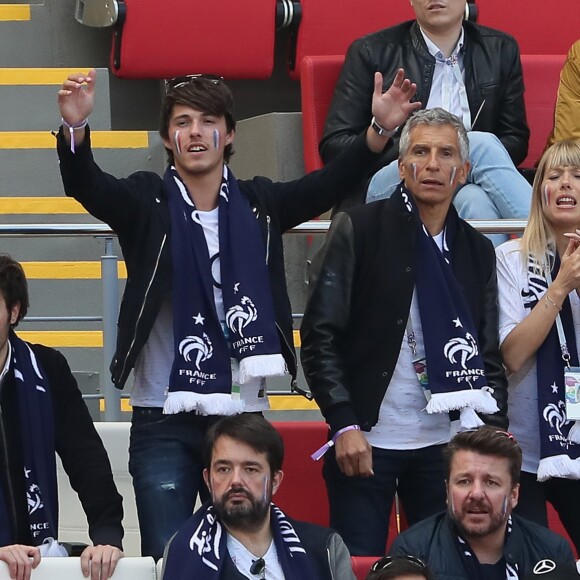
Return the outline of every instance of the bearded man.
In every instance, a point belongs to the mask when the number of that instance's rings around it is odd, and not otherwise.
[[[350,555],[340,536],[332,530],[311,524],[290,519],[271,501],[283,479],[282,467],[284,448],[281,436],[269,422],[259,414],[242,414],[221,419],[210,428],[206,437],[204,478],[211,495],[211,501],[202,506],[182,527],[169,543],[165,552],[163,578],[174,580],[197,578],[208,580],[278,579],[327,580],[355,580],[350,561]]]
[[[422,559],[433,572],[438,580],[452,580],[482,578],[487,580],[519,578],[532,573],[539,561],[566,566],[573,564],[574,560],[570,547],[563,538],[543,527],[511,513],[518,503],[520,474],[522,458],[521,449],[511,434],[488,425],[475,430],[461,432],[452,439],[445,452],[447,467],[447,511],[420,522],[399,536],[391,546],[391,554],[411,554]]]

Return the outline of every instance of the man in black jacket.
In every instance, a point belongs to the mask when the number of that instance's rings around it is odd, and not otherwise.
[[[95,580],[105,580],[113,574],[118,560],[122,555],[123,519],[122,499],[115,486],[108,457],[65,358],[54,349],[22,341],[13,330],[26,314],[29,304],[27,283],[22,266],[7,255],[0,255],[0,550],[0,559],[8,564],[11,577],[18,580],[28,580],[31,571],[44,556],[66,555],[63,547],[57,543],[58,521],[58,498],[55,451],[59,454],[72,486],[77,492],[87,517],[90,537],[94,544],[81,553],[81,566],[84,574]]]
[[[465,180],[469,169],[467,136],[461,120],[439,107],[414,113],[401,132],[400,186],[392,198],[336,214],[324,245],[313,264],[309,296],[303,321],[301,355],[305,376],[330,429],[333,447],[325,456],[324,473],[330,501],[331,525],[341,534],[353,555],[380,555],[385,549],[392,499],[397,490],[410,524],[445,508],[443,449],[456,428],[468,428],[483,424],[480,418],[506,426],[507,385],[498,345],[497,287],[494,252],[490,242],[459,218],[451,203],[454,189]]]
[[[281,436],[267,420],[258,414],[245,414],[223,418],[208,430],[204,449],[205,466],[204,478],[211,494],[211,501],[202,506],[180,529],[167,546],[162,577],[171,580],[198,578],[205,580],[244,580],[248,578],[273,578],[325,580],[355,580],[348,551],[339,535],[333,530],[309,523],[294,520],[280,510],[272,501],[283,480],[284,445]]]
[[[324,135],[320,144],[321,157],[326,163],[334,158],[366,125],[371,116],[370,101],[373,88],[369,79],[374,71],[381,71],[387,87],[400,66],[417,86],[416,98],[423,108],[441,107],[457,115],[470,133],[472,165],[467,184],[458,193],[454,201],[461,217],[468,219],[527,218],[531,192],[529,185],[514,168],[527,156],[529,135],[524,106],[524,87],[518,45],[511,36],[463,20],[466,0],[411,0],[417,19],[365,36],[355,41],[349,48],[327,117]],[[377,163],[367,175],[367,179],[383,168],[370,185],[367,200],[371,201],[391,194],[398,182],[396,163],[398,155],[398,138],[396,134],[386,147]],[[356,199],[360,204],[366,184],[360,186]]]
[[[132,368],[136,370],[131,402],[133,409],[129,468],[134,480],[143,554],[161,557],[165,543],[193,510],[198,490],[203,493],[201,447],[204,433],[217,416],[268,409],[265,378],[289,372],[295,380],[296,361],[292,337],[292,315],[285,282],[282,233],[330,209],[374,162],[388,139],[368,126],[336,162],[323,170],[289,183],[274,183],[263,177],[238,182],[227,167],[235,134],[232,94],[221,78],[207,75],[173,79],[163,101],[160,133],[171,161],[163,178],[151,172],[138,172],[123,180],[104,173],[93,160],[86,120],[94,106],[95,70],[86,75],[80,73],[69,76],[58,95],[63,124],[57,142],[65,193],[78,199],[91,214],[109,224],[118,235],[127,267],[128,278],[119,316],[117,350],[111,365],[114,384],[122,389]],[[400,70],[388,92],[381,94],[381,74],[376,74],[373,113],[386,128],[398,125],[419,105],[409,103],[415,89]]]
[[[456,580],[521,578],[535,571],[546,573],[559,564],[573,568],[574,558],[569,545],[563,538],[543,527],[512,514],[518,500],[522,457],[521,450],[511,434],[486,425],[474,431],[460,433],[453,438],[446,449],[447,477],[447,511],[419,523],[396,538],[391,548],[391,554],[410,554],[425,561],[438,580]]]

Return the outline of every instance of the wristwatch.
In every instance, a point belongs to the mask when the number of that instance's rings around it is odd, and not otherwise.
[[[372,128],[378,135],[390,138],[396,133],[399,127],[398,126],[391,130],[387,130],[378,123],[374,115],[370,123]]]

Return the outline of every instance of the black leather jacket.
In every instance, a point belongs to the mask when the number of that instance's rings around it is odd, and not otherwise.
[[[426,106],[431,89],[435,60],[429,53],[416,21],[408,21],[363,37],[354,41],[348,50],[327,117],[324,134],[320,144],[321,158],[327,163],[334,158],[369,124],[373,89],[373,75],[377,70],[383,74],[383,91],[389,88],[398,69],[403,67],[406,77],[417,84],[416,99]],[[474,130],[490,132],[496,135],[504,145],[515,165],[520,164],[527,155],[529,136],[523,95],[524,89],[519,49],[514,38],[500,31],[464,22],[464,55],[465,83]],[[380,160],[367,175],[367,179],[380,169],[398,157],[398,136],[394,136],[387,145]]]
[[[301,357],[304,372],[311,390],[332,431],[336,431],[348,425],[358,424],[367,432],[377,423],[380,407],[397,362],[410,309],[415,280],[418,244],[416,219],[403,208],[399,197],[393,198],[349,209],[335,217],[324,245],[312,264],[309,296],[301,329],[302,336]],[[452,218],[457,220],[457,234],[452,249],[453,269],[463,291],[476,328],[487,380],[498,403],[499,413],[483,418],[487,422],[506,428],[507,424],[507,383],[499,349],[498,328],[497,284],[494,252],[491,242],[458,217],[451,205]]]
[[[172,262],[169,238],[171,234],[167,198],[161,177],[155,173],[142,171],[121,180],[102,171],[93,159],[89,133],[73,155],[62,137],[62,127],[57,138],[57,147],[65,193],[79,201],[91,215],[109,224],[118,236],[126,264],[128,276],[119,314],[116,353],[111,364],[112,380],[119,389],[123,387],[137,358],[148,338],[163,301],[172,285]],[[365,137],[362,133],[336,162],[321,170],[287,183],[275,182],[263,177],[238,182],[241,193],[246,196],[260,225],[266,251],[271,291],[282,352],[291,375],[295,379],[297,366],[293,341],[291,308],[286,286],[283,251],[282,233],[325,212],[346,196],[358,179],[379,157],[367,147]]]

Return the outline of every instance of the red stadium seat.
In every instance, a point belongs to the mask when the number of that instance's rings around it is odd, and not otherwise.
[[[302,70],[301,79],[302,114],[304,161],[306,173],[321,168],[323,164],[319,154],[318,145],[323,134],[325,121],[334,90],[344,59],[340,54],[331,56],[308,56],[303,59],[301,66]]]
[[[569,536],[561,522],[559,517],[557,513],[550,503],[547,504],[548,516],[548,521],[549,529],[556,533],[560,535],[569,542],[571,548],[577,559],[579,557],[577,552]]]
[[[324,526],[329,526],[329,517],[328,502],[325,484],[322,475],[322,461],[315,462],[309,456],[327,441],[328,429],[326,423],[319,421],[299,421],[297,422],[274,422],[273,424],[282,436],[285,445],[284,480],[274,499],[275,503],[292,518],[309,522]]]
[[[302,59],[307,56],[316,55],[344,55],[350,43],[359,37],[383,28],[414,18],[414,12],[408,0],[393,0],[389,2],[373,0],[357,0],[356,5],[350,0],[301,0],[302,14],[296,37],[295,58],[290,68],[290,75],[297,80],[302,74]]]
[[[512,34],[518,42],[522,54],[566,54],[571,46],[580,36],[580,8],[578,0],[558,0],[549,4],[542,0],[482,0],[477,0],[478,12],[478,23]]]
[[[227,0],[216,2],[212,0],[165,0],[161,3],[156,0],[119,0],[119,14],[124,14],[117,23],[113,39],[111,59],[111,69],[115,75],[125,78],[168,78],[195,73],[211,73],[221,75],[228,79],[262,79],[270,77],[273,70],[276,0],[254,0],[250,3]]]
[[[381,556],[380,555],[375,557],[351,557],[352,565],[357,580],[365,580],[366,577],[371,567]]]
[[[554,118],[554,110],[560,78],[560,73],[566,58],[565,54],[527,55],[523,54],[522,61],[525,89],[524,97],[525,101],[527,118],[531,133],[529,145],[528,156],[522,164],[523,167],[533,167],[541,156],[553,126]]]

